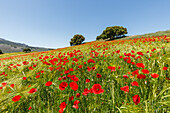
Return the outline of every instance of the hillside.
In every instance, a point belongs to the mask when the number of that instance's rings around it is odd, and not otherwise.
[[[50,49],[48,48],[36,47],[32,47],[25,44],[14,42],[10,41],[0,38],[0,48],[3,52],[4,53],[9,53],[18,52],[22,52],[22,49],[25,48],[31,48],[32,51],[39,51],[37,52],[42,51],[47,51]]]
[[[151,37],[156,36],[154,37],[161,36],[166,36],[164,35],[169,36],[170,36],[170,30],[165,30],[167,31],[159,31],[152,33],[148,33],[140,35],[136,35],[124,37],[125,38],[120,38],[120,40],[132,39],[146,37]]]
[[[163,37],[157,37],[125,40],[103,41],[95,41],[76,46],[68,47],[44,52],[28,53],[30,54],[21,55],[0,59],[0,112],[4,113],[8,112],[9,113],[60,113],[130,113],[128,112],[137,113],[152,113],[156,112],[161,113],[167,113],[170,109],[169,107],[170,103],[169,92],[170,88],[169,61],[169,47],[170,37],[161,36]]]
[[[21,43],[14,42],[6,40],[2,38],[0,38],[0,48],[3,52],[4,53],[9,53],[18,52],[22,52],[22,49],[25,48],[31,48],[32,51],[36,51],[38,52],[51,50],[51,48],[36,47],[32,47],[28,45]],[[132,39],[144,37],[160,36],[166,36],[164,35],[169,36],[170,36],[170,30],[166,30],[168,31],[160,31],[153,33],[149,33],[141,35],[128,36],[126,37],[115,39],[118,40],[123,40]]]

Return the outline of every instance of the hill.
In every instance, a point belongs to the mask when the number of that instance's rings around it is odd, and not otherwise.
[[[167,31],[159,31],[152,33],[148,33],[140,35],[134,35],[121,38],[120,39],[120,40],[131,39],[139,38],[146,37],[151,37],[155,36],[153,37],[162,36],[166,36],[164,35],[169,36],[170,36],[170,30],[165,30]]]
[[[170,37],[161,36],[163,37],[156,37],[135,39],[106,41],[95,41],[76,46],[69,47],[43,52],[37,52],[0,59],[0,112],[3,113],[67,113],[130,113],[128,112],[137,113],[152,113],[156,112],[161,113],[166,113],[170,111],[169,104],[170,97],[169,94],[170,85],[169,80],[170,80],[169,69],[169,47]]]
[[[9,53],[18,52],[22,52],[22,49],[25,48],[31,48],[32,51],[39,51],[37,52],[43,51],[47,51],[51,49],[49,48],[36,47],[32,47],[28,45],[20,43],[9,41],[2,38],[0,38],[0,49],[1,49],[3,53]]]

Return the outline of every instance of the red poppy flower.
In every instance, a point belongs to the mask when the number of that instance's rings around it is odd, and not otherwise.
[[[61,76],[60,78],[59,76],[58,80],[62,80]]]
[[[38,90],[34,88],[33,88],[27,93],[34,93]]]
[[[111,69],[111,73],[113,71],[117,71],[115,69],[117,68],[113,66],[112,68],[112,66],[108,66],[108,69]]]
[[[118,66],[118,69],[122,68],[120,67],[122,66]]]
[[[130,78],[126,75],[123,75],[124,78]]]
[[[68,78],[65,76],[63,76],[62,79],[65,80]]]
[[[53,82],[49,81],[47,82],[46,82],[45,86],[51,86],[53,84],[51,83]]]
[[[138,69],[134,71],[133,70],[132,75],[139,75],[138,71],[139,73],[139,69]]]
[[[138,56],[137,58],[136,56],[136,59],[140,59],[141,57],[142,56]]]
[[[146,69],[142,69],[142,72],[145,74],[149,74],[149,71]]]
[[[80,65],[79,64],[78,68],[82,68],[84,66]]]
[[[133,86],[139,86],[138,83],[139,82],[134,81],[130,84]]]
[[[15,96],[12,98],[12,101],[16,102],[20,100],[21,96],[19,95]]]
[[[37,75],[36,78],[39,78],[40,76],[41,75]]]
[[[119,53],[120,53],[120,50],[118,50],[114,52]]]
[[[94,71],[96,68],[97,67],[94,67],[90,68]]]
[[[139,67],[145,68],[144,64],[142,63],[137,63],[136,66]]]
[[[131,52],[134,53],[136,52],[132,50]]]
[[[150,75],[154,78],[158,78],[160,76],[158,74],[154,73]]]
[[[23,61],[23,64],[26,65],[30,62]]]
[[[31,105],[28,109],[29,110],[33,109],[32,108]]]
[[[140,99],[139,95],[135,95],[132,97],[134,102],[136,105],[140,103]]]
[[[127,63],[131,63],[131,59],[128,59]]]
[[[135,57],[135,55],[131,55],[131,57]]]
[[[97,78],[101,78],[102,77],[101,74],[97,73],[96,77],[97,75]]]
[[[2,83],[2,85],[4,88],[7,84],[8,83]]]
[[[26,80],[27,78],[28,77],[23,77],[23,80]]]
[[[78,59],[74,58],[73,57],[73,61],[78,62]]]
[[[67,82],[62,82],[59,86],[60,90],[66,90],[64,89],[68,86]]]
[[[33,70],[33,68],[31,67],[29,67],[29,70]]]
[[[101,85],[99,84],[95,84],[92,86],[92,90],[94,94],[100,94],[104,92],[104,89],[101,89]]]
[[[69,101],[72,101],[74,98],[74,96],[70,96],[72,97],[69,97]]]
[[[125,87],[120,87],[120,89],[126,93],[127,92],[129,92],[129,86],[123,86]]]
[[[130,63],[133,65],[135,65],[135,63],[133,62]]]
[[[163,70],[167,70],[167,67],[163,67]]]
[[[89,68],[88,66],[87,69],[90,73],[91,69],[90,66]]]
[[[17,64],[17,66],[21,66],[21,64]]]
[[[122,58],[122,56],[119,56],[119,58]]]
[[[166,80],[170,80],[170,78],[166,77]],[[1,90],[1,86],[0,88]]]
[[[74,108],[78,109],[80,107],[78,105],[80,101],[76,100],[77,101],[74,101],[73,109]]]
[[[94,63],[96,62],[92,59],[90,59],[89,58],[88,63]]]
[[[88,79],[86,79],[86,83],[89,83],[91,81]]]
[[[67,76],[68,78],[71,77],[72,77],[69,73]]]
[[[143,53],[141,52],[137,52],[137,54],[143,56]]]
[[[72,81],[69,85],[71,88],[72,89],[75,91],[79,88],[78,87],[77,83],[73,82]]]
[[[9,85],[13,88],[14,86],[14,84]]]
[[[42,69],[41,73],[43,74],[44,72]]]
[[[74,76],[73,78],[73,74],[70,78],[72,78],[70,79],[76,82],[79,80],[78,77]]]
[[[49,67],[49,68],[52,72],[53,68],[53,67]]]
[[[88,88],[85,88],[83,93],[82,94],[86,96],[87,96],[88,93],[91,93],[92,90],[88,90]],[[92,93],[93,93],[93,92],[92,91]]]
[[[62,102],[59,107],[61,108],[59,109],[63,109],[66,108],[67,104],[64,102]]]
[[[63,113],[65,111],[63,109],[59,109],[59,113]]]
[[[80,97],[80,93],[78,93],[77,92],[76,97]]]
[[[71,71],[74,71],[73,68],[68,69]]]
[[[141,79],[145,79],[147,77],[144,75],[140,74],[136,76],[138,77],[136,78]]]
[[[67,74],[71,71],[67,70],[63,73],[66,74]]]

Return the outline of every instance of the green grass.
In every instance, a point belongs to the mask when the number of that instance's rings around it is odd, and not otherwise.
[[[8,53],[0,54],[0,58],[8,57],[11,56],[15,55],[24,54],[24,52],[16,52],[14,53]]]
[[[167,113],[170,109],[170,84],[168,78],[170,78],[169,71],[169,58],[170,53],[169,49],[170,45],[168,41],[155,39],[155,41],[149,41],[143,42],[144,39],[140,40],[133,40],[111,41],[106,42],[98,41],[68,48],[51,51],[24,56],[17,57],[13,59],[1,60],[0,73],[4,72],[8,76],[0,75],[0,85],[5,82],[7,85],[0,89],[0,112],[19,113],[56,113],[59,111],[60,107],[59,107],[62,102],[66,102],[67,105],[63,113],[145,113]],[[143,63],[150,74],[142,74],[142,68],[128,63],[124,59],[126,54],[130,53],[136,56],[134,57],[130,57],[131,61],[137,63]],[[104,92],[100,94],[89,93],[86,97],[82,93],[85,88],[91,89],[94,84],[100,84],[104,90]],[[69,77],[65,80],[58,80],[61,77],[70,75],[75,75],[79,79],[77,83],[79,87],[77,91],[72,90],[69,83],[74,81]],[[138,79],[137,76],[133,76],[132,72],[139,68],[139,74],[145,75],[146,79]],[[132,97],[135,95],[140,95],[140,103],[136,106]],[[67,82],[68,86],[62,92],[58,86],[63,82]],[[129,93],[124,93],[120,88],[124,86],[129,86]],[[22,96],[20,100],[13,103],[12,98],[17,95]],[[79,100],[78,109],[72,107],[75,100]],[[37,92],[29,95],[28,91],[33,88],[37,88]],[[159,74],[159,78],[152,78],[151,73],[155,73]],[[139,87],[130,85],[134,81],[138,81]],[[52,81],[53,83],[50,87],[44,85],[48,81]],[[111,71],[107,66],[114,66],[116,71]],[[53,58],[58,58],[58,62],[50,63]],[[96,63],[88,63],[88,59],[93,59]],[[75,71],[71,71],[67,74],[64,72],[71,68]],[[89,71],[86,69],[89,68],[95,67],[96,69]],[[69,102],[69,97],[74,96],[73,100]],[[23,65],[23,61],[30,62],[26,65]],[[96,77],[97,73],[101,74],[101,78]],[[137,52],[143,52],[143,56],[137,54]],[[123,78],[123,75],[127,75],[129,79]],[[91,79],[89,83],[85,83],[87,79]],[[80,97],[76,97],[76,93],[80,93]],[[77,61],[73,61],[73,57],[79,60]],[[22,77],[27,77],[27,79],[23,81]],[[29,70],[30,65],[34,70]],[[40,74],[40,79],[35,77]],[[45,65],[45,61],[49,63],[49,65]],[[163,67],[167,67],[167,70],[163,70]],[[15,84],[13,88],[9,85]],[[77,67],[82,64],[82,68]],[[17,64],[21,64],[21,66],[16,66]],[[136,59],[139,55],[141,58]],[[31,105],[32,109],[28,110]],[[132,49],[135,53],[131,53]],[[43,69],[44,73],[40,73]],[[72,53],[71,58],[69,53]],[[36,64],[36,67],[32,66]],[[118,57],[123,56],[123,58]]]
[[[0,58],[10,57],[13,56],[19,55],[28,54],[24,52],[15,52],[13,53],[8,53],[0,54]],[[31,52],[29,53],[33,53],[35,52]]]
[[[124,39],[122,40],[127,39],[132,39],[146,37],[151,37],[155,36],[153,37],[162,36],[166,36],[164,35],[169,36],[170,36],[170,30],[165,30],[167,31],[160,31],[153,33],[148,33],[141,35],[128,36],[124,38],[119,39],[121,40]]]

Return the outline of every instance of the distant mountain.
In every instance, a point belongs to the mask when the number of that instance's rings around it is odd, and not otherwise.
[[[34,47],[21,43],[14,42],[6,40],[7,39],[0,38],[0,49],[1,49],[3,53],[7,53],[18,52],[23,52],[21,51],[25,48],[29,48],[33,51],[39,51],[37,52],[43,51],[47,51],[52,49],[50,48],[46,48],[38,47]]]

